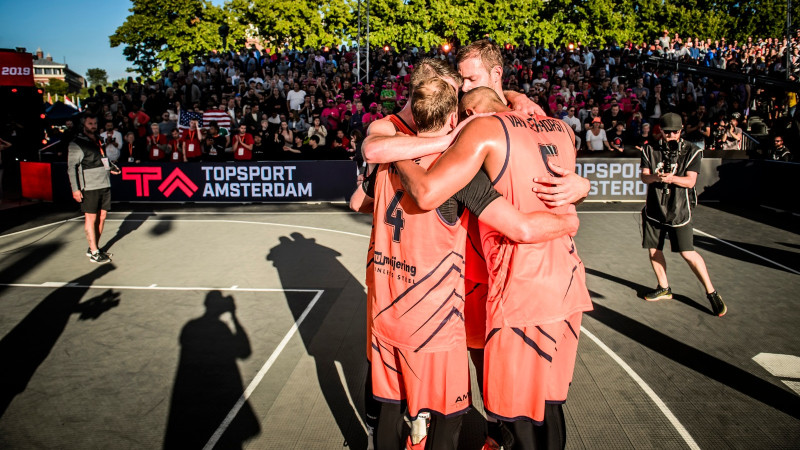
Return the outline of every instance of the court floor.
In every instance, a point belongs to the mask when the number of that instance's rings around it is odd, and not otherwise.
[[[88,262],[82,219],[75,210],[37,205],[0,211],[0,427],[0,448],[203,448],[366,449],[366,435],[363,423],[363,383],[366,376],[364,267],[371,218],[349,212],[343,205],[260,205],[199,207],[114,205],[100,244],[114,254],[113,263],[99,266]],[[641,242],[639,204],[584,204],[579,207],[581,226],[576,242],[585,266],[595,309],[584,316],[577,365],[566,409],[569,449],[652,448],[800,448],[800,337],[799,330],[800,244],[796,216],[765,209],[737,209],[709,203],[696,209],[695,243],[730,311],[724,318],[713,317],[701,286],[679,255],[666,255],[674,300],[647,303],[640,296],[656,284]],[[480,449],[481,406],[476,398],[476,408],[466,417],[459,449]]]

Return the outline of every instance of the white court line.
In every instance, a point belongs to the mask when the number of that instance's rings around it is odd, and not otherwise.
[[[693,230],[700,235],[712,238],[720,242],[744,252],[763,260],[768,262],[774,265],[790,272],[800,275],[800,272],[771,260],[767,258],[750,251],[726,241],[704,232],[696,228]]]
[[[347,385],[345,376],[343,370],[342,364],[338,360],[333,362],[338,372],[340,381],[350,404],[353,409],[355,414],[365,433],[365,434],[369,435],[369,432],[365,423],[361,417],[359,412],[355,405],[348,387]],[[369,374],[366,376],[370,376]]]
[[[26,283],[0,283],[0,286],[7,287],[48,288],[57,288],[61,287],[91,289],[106,289],[129,290],[155,290],[178,291],[209,291],[216,290],[220,291],[255,292],[321,292],[316,289],[294,289],[272,288],[212,287],[197,286],[191,287],[160,286],[153,284],[148,286],[104,285],[83,285],[75,283],[57,282],[49,281],[40,284]]]
[[[287,344],[290,339],[297,331],[299,327],[321,296],[324,291],[317,291],[317,295],[312,300],[287,333],[269,358],[264,364],[230,411],[203,448],[205,450],[212,450],[230,424],[247,401],[251,395]]]
[[[79,216],[72,218],[68,219],[43,225],[32,228],[19,231],[11,233],[0,235],[0,239],[1,238],[9,237],[15,235],[32,231],[46,227],[51,227],[49,226],[57,225],[72,221],[75,221],[79,219],[83,219],[83,216]]]
[[[626,363],[612,350],[598,338],[581,325],[581,332],[591,339],[613,359],[640,387],[650,398],[667,418],[673,426],[678,432],[690,448],[699,450],[700,448],[685,428],[666,405],[649,385]]]

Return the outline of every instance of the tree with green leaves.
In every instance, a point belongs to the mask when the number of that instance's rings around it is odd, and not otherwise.
[[[147,77],[152,76],[161,64],[174,68],[183,62],[204,55],[213,50],[222,50],[222,39],[219,34],[219,26],[226,22],[230,29],[227,41],[228,48],[242,48],[244,41],[244,25],[227,14],[225,9],[217,7],[206,0],[133,0],[133,5],[126,20],[110,37],[110,44],[113,48],[124,44],[123,54],[136,66],[139,73]]]
[[[104,69],[96,68],[88,68],[86,75],[89,86],[92,87],[100,85],[100,86],[104,86],[108,84],[108,78],[107,73]]]
[[[50,78],[47,84],[40,86],[46,93],[62,95],[69,93],[69,84],[65,81],[60,79],[54,78]]]

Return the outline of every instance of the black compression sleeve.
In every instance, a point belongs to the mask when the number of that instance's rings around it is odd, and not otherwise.
[[[375,185],[376,175],[378,170],[378,166],[375,166],[372,173],[366,175],[364,180],[361,185],[362,188],[366,195],[371,198],[375,198]]]
[[[492,185],[486,173],[481,169],[468,184],[452,197],[465,206],[478,218],[488,205],[501,196],[501,195]]]

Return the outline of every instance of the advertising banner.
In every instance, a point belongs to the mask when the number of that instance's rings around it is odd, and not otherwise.
[[[276,161],[270,162],[143,164],[123,166],[121,176],[112,176],[112,201],[163,202],[284,202],[339,201],[347,200],[355,189],[356,165],[353,161]]]

